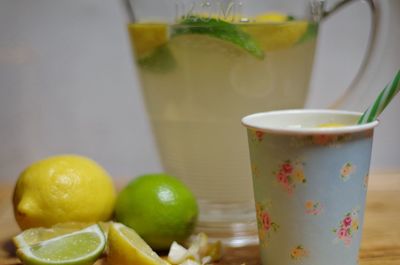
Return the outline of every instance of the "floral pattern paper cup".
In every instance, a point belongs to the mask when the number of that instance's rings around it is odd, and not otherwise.
[[[272,264],[337,265],[357,265],[365,206],[366,188],[368,179],[374,128],[378,125],[377,121],[361,125],[356,125],[361,113],[331,110],[282,110],[249,115],[242,119],[242,123],[247,129],[257,217],[262,263],[266,265]],[[344,126],[320,127],[320,124],[340,124]]]

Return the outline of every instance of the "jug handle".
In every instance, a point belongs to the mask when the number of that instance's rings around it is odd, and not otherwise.
[[[377,34],[380,23],[379,5],[377,0],[342,0],[335,4],[330,10],[324,11],[320,15],[321,20],[324,20],[330,17],[330,16],[349,4],[359,1],[367,2],[371,12],[371,24],[370,28],[369,39],[366,51],[361,64],[355,76],[346,90],[338,99],[329,106],[329,108],[335,108],[333,109],[342,108],[356,102],[358,98],[357,93],[362,93],[360,85],[366,78],[366,74],[371,65],[373,54],[375,53],[378,42]],[[325,1],[320,0],[318,4],[323,5]]]

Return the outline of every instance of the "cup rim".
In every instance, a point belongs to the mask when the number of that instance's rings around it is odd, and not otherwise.
[[[379,120],[375,120],[371,122],[364,124],[357,124],[340,127],[318,127],[314,128],[304,127],[283,127],[263,125],[260,126],[255,124],[255,120],[263,116],[273,116],[289,114],[293,115],[306,114],[334,114],[352,116],[358,118],[363,114],[360,112],[342,110],[317,109],[289,109],[285,110],[279,110],[255,113],[243,117],[241,121],[242,125],[250,129],[271,133],[284,134],[341,134],[354,133],[364,131],[375,128],[379,124]]]

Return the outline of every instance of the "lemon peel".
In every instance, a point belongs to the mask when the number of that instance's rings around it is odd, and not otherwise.
[[[168,263],[159,257],[143,239],[132,229],[120,223],[112,222],[109,229],[108,244],[108,251],[107,260],[108,264],[119,265],[133,264],[150,265],[168,265]]]
[[[26,229],[34,227],[50,227],[58,223],[73,222],[94,223],[100,221],[108,221],[111,217],[116,197],[116,192],[111,178],[103,168],[91,159],[85,157],[74,155],[63,155],[50,157],[36,162],[25,169],[18,178],[14,191],[13,199],[14,213],[15,218],[18,224],[22,229]]]

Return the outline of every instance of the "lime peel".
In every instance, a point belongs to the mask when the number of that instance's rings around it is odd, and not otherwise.
[[[168,250],[173,241],[183,242],[190,236],[194,229],[198,216],[198,207],[196,199],[194,195],[186,185],[180,180],[172,176],[161,173],[156,174],[148,174],[140,176],[134,179],[125,186],[118,195],[117,201],[115,207],[115,220],[135,230],[146,242],[150,246],[156,250]]]

